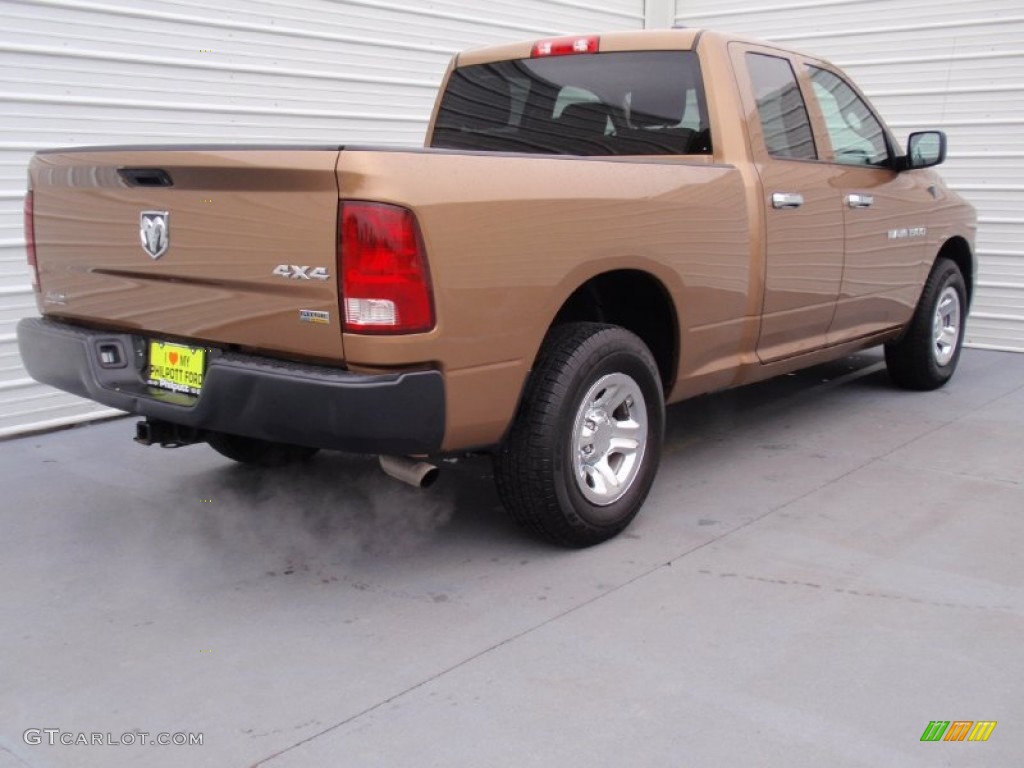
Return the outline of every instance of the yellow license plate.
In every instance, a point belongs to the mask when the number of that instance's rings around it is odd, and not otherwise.
[[[149,352],[149,366],[148,383],[152,386],[176,392],[198,395],[202,387],[205,370],[205,349],[170,343],[151,341]]]

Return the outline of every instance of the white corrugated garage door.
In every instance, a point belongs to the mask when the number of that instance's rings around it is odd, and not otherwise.
[[[30,381],[20,364],[13,332],[18,318],[37,312],[23,256],[22,207],[27,161],[35,150],[54,146],[167,142],[323,142],[421,145],[437,84],[452,53],[469,46],[554,34],[644,27],[644,0],[603,0],[598,4],[567,0],[440,0],[394,3],[383,0],[222,0],[216,3],[191,0],[4,0],[0,5],[0,414],[0,436],[42,426],[93,418],[104,409]]]
[[[868,95],[900,140],[913,130],[932,127],[945,129],[950,139],[949,160],[940,170],[947,182],[975,204],[979,214],[978,256],[980,262],[978,292],[968,324],[967,343],[978,347],[1024,351],[1024,8],[1018,0],[833,0],[758,4],[748,0],[676,0],[676,23],[732,31],[770,39],[828,59],[845,69]]]

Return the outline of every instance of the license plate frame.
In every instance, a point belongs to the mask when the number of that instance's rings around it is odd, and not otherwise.
[[[147,384],[162,390],[188,395],[197,396],[201,393],[206,369],[206,348],[150,339],[148,347]]]

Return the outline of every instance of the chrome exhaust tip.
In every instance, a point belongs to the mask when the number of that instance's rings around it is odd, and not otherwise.
[[[383,472],[393,478],[416,488],[426,488],[432,485],[438,478],[440,471],[438,467],[428,462],[408,457],[380,455],[379,460],[380,466]]]

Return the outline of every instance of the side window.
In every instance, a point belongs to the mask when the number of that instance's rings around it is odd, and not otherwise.
[[[853,165],[883,165],[889,161],[889,153],[882,125],[862,99],[840,78],[832,72],[808,65],[808,72],[825,120],[837,163]]]
[[[816,159],[817,155],[807,111],[792,67],[787,59],[762,54],[748,53],[746,57],[748,70],[753,86],[767,150],[774,157],[793,159]]]

